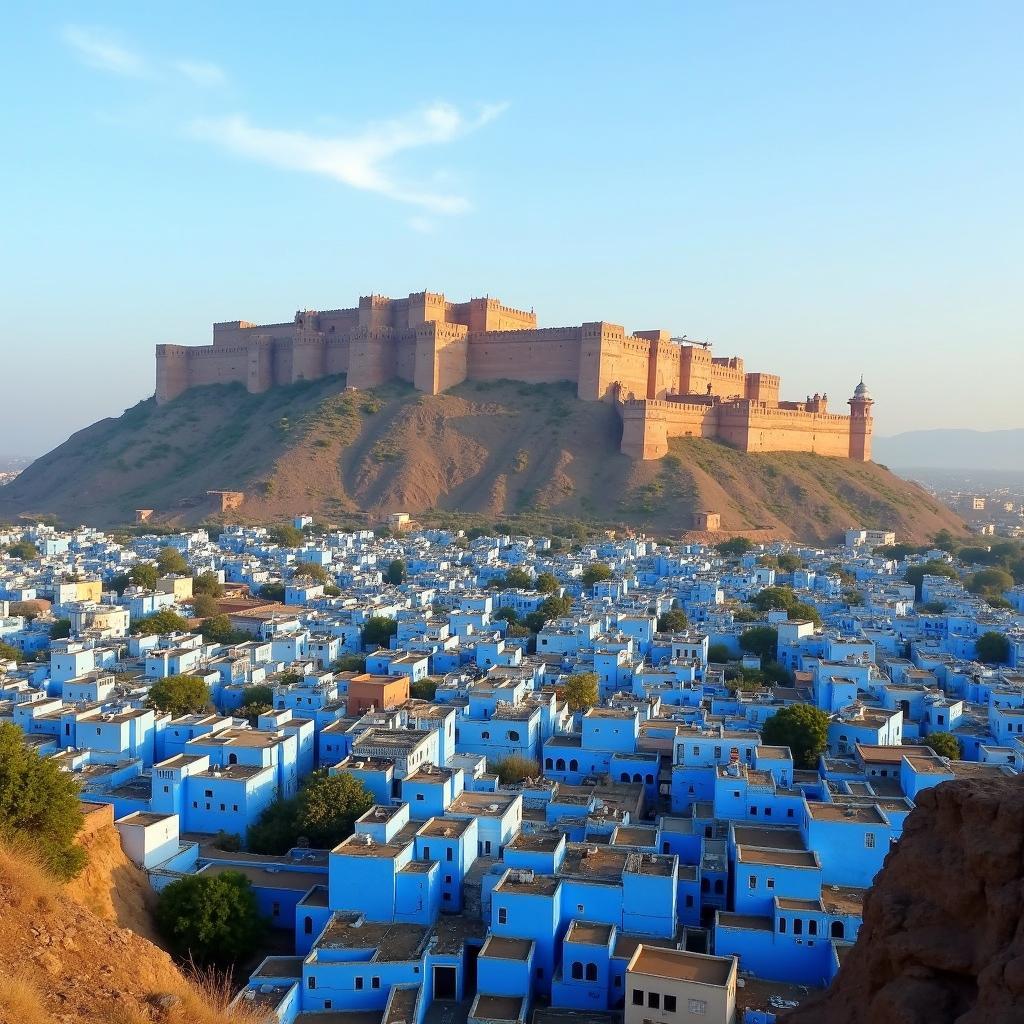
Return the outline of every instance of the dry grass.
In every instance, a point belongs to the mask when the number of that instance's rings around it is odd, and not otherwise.
[[[24,973],[18,973],[8,976],[0,977],[0,1024],[53,1024],[52,1018],[43,1010],[41,993]]]

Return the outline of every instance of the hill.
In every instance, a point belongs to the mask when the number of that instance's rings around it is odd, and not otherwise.
[[[960,469],[1020,472],[1024,469],[1024,429],[985,431],[958,429],[939,429],[906,432],[889,437],[875,437],[874,452],[877,458],[886,463],[901,468],[928,469]]]
[[[29,857],[0,843],[0,1024],[94,1024],[99,1021],[123,1024],[227,1024],[229,1017],[223,1010],[225,994],[212,987],[200,987],[185,978],[168,954],[131,928],[149,930],[148,914],[136,902],[148,881],[120,852],[116,830],[109,821],[82,839],[91,856],[85,875],[65,887],[44,874]],[[249,1024],[257,1024],[254,1014],[248,1014]]]
[[[840,972],[828,990],[780,1019],[785,1024],[1016,1024],[1024,1018],[1024,791],[1019,778],[987,776],[948,782],[919,793],[898,845],[892,850],[865,901],[863,923],[853,948],[845,951]]]
[[[484,521],[519,517],[525,527],[570,519],[676,533],[690,529],[694,510],[720,511],[724,531],[806,539],[835,539],[851,524],[894,528],[902,539],[924,541],[940,529],[963,530],[962,522],[923,491],[879,466],[793,453],[746,454],[709,440],[676,439],[666,459],[640,464],[619,453],[620,422],[612,406],[576,400],[572,385],[532,385],[509,382],[469,382],[434,397],[394,383],[371,391],[344,390],[344,378],[335,377],[250,395],[240,385],[200,387],[163,406],[145,400],[118,418],[99,421],[38,460],[0,493],[0,517],[46,513],[66,522],[109,526],[131,522],[138,507],[156,509],[153,521],[177,526],[211,519],[209,490],[244,491],[246,501],[234,518],[265,522],[304,512],[331,522],[359,522],[389,511],[408,511],[425,522],[449,521],[456,512]]]

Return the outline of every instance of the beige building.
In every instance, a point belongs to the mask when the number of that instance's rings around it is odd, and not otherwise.
[[[736,1008],[737,958],[704,955],[681,950],[663,948],[640,944],[627,965],[626,986],[625,1024],[734,1024]]]
[[[177,600],[187,600],[193,596],[193,576],[168,575],[158,579],[156,587],[157,592],[171,595]]]

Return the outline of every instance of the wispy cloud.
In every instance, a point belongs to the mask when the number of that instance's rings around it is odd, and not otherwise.
[[[180,79],[205,88],[223,85],[227,78],[225,72],[215,63],[189,58],[169,60],[154,58],[128,46],[113,34],[101,29],[72,25],[64,26],[61,34],[64,41],[88,67],[123,77],[146,79]]]
[[[216,86],[223,85],[226,81],[226,75],[222,68],[212,62],[200,61],[188,59],[179,59],[171,62],[169,66],[180,75],[197,85],[204,86]]]
[[[400,153],[425,146],[451,143],[494,120],[507,108],[505,104],[483,106],[474,116],[467,116],[449,103],[435,103],[404,117],[372,124],[356,134],[345,136],[319,136],[296,130],[264,128],[256,125],[243,115],[195,121],[192,126],[193,134],[236,154],[276,167],[321,175],[351,187],[380,194],[397,201],[418,206],[437,214],[457,214],[470,209],[468,199],[457,194],[398,181],[386,168],[386,161]]]
[[[147,62],[140,54],[126,47],[110,35],[99,30],[76,26],[66,26],[62,33],[63,39],[79,56],[84,63],[96,69],[128,77],[146,77],[150,72]]]

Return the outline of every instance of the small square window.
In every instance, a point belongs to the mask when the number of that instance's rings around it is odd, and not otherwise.
[[[644,994],[643,990],[635,989],[632,994],[632,1005],[643,1006],[644,1002]]]
[[[666,994],[664,998],[664,1008],[665,1012],[672,1013],[676,1012],[677,1004],[677,996]]]
[[[660,1009],[660,993],[652,991],[647,993],[647,1007],[653,1009]]]

